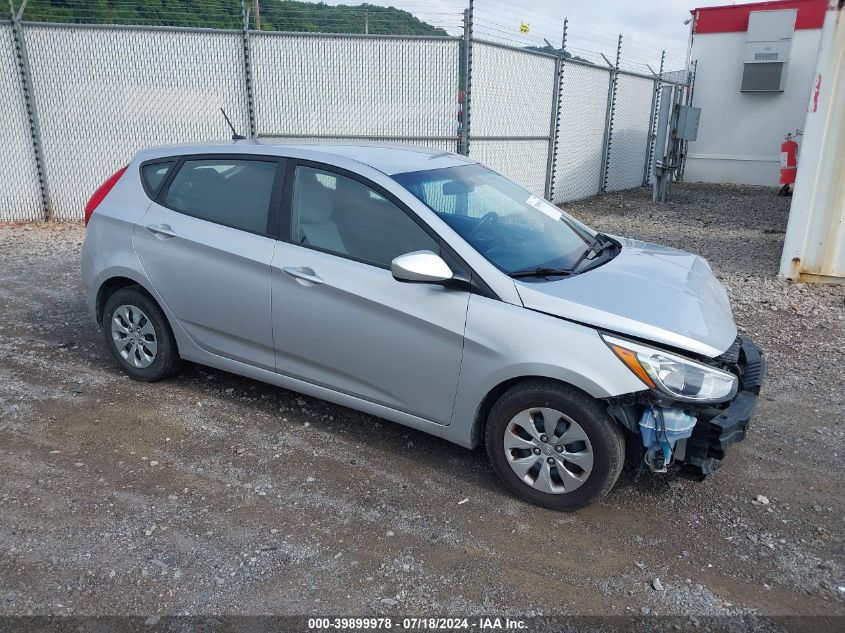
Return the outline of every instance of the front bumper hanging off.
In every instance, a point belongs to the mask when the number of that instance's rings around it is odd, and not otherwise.
[[[740,371],[740,389],[727,408],[720,410],[711,417],[700,415],[691,436],[687,441],[678,475],[689,479],[700,480],[719,468],[729,446],[745,438],[750,419],[755,411],[766,369],[765,361],[759,348],[749,337],[740,337],[732,350],[736,356],[735,364]]]

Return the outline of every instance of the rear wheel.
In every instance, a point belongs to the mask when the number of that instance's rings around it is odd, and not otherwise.
[[[104,308],[102,325],[105,339],[112,354],[126,373],[137,380],[148,381],[156,381],[167,377],[177,372],[181,364],[175,340],[169,325],[161,309],[151,297],[137,286],[132,286],[115,291],[109,298]]]
[[[495,404],[488,418],[485,439],[488,456],[496,473],[513,492],[525,500],[554,510],[569,511],[586,506],[607,494],[618,478],[624,463],[624,436],[620,427],[611,420],[602,406],[590,396],[571,387],[548,380],[534,380],[517,385],[506,392]]]

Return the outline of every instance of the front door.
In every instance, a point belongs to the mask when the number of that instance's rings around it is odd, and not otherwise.
[[[443,424],[450,422],[459,375],[469,292],[432,284],[412,284],[395,281],[388,268],[395,256],[418,250],[440,251],[438,242],[381,189],[328,167],[311,164],[298,164],[292,177],[289,214],[289,242],[278,242],[272,263],[272,309],[277,371]]]

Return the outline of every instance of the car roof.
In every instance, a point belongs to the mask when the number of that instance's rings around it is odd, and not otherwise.
[[[208,144],[185,144],[148,148],[139,152],[137,158],[142,161],[173,155],[231,153],[267,154],[285,156],[292,150],[300,157],[318,161],[327,157],[340,157],[352,160],[371,167],[388,175],[456,166],[478,162],[461,155],[439,149],[410,145],[336,143],[288,143],[282,144],[262,140],[246,140]]]

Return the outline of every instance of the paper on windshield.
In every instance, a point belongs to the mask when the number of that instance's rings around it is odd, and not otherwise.
[[[554,220],[560,220],[563,214],[553,205],[545,200],[534,195],[531,195],[526,201],[526,203],[542,212]]]

